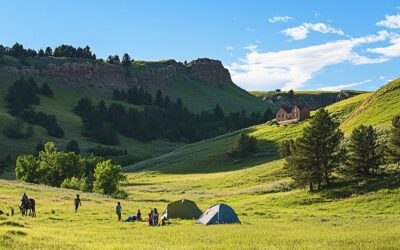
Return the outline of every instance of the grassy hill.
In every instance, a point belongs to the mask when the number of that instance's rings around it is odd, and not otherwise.
[[[302,129],[307,125],[308,121],[304,121],[299,123],[286,126],[270,125],[265,124],[249,128],[245,130],[251,135],[256,137],[258,141],[257,151],[251,159],[239,160],[231,160],[226,153],[233,144],[240,131],[182,147],[162,156],[147,160],[128,167],[126,171],[149,170],[154,170],[169,173],[197,173],[216,172],[239,169],[258,165],[264,162],[273,160],[277,158],[277,152],[279,143],[288,139],[293,139],[301,135]],[[384,129],[389,125],[392,118],[400,113],[400,80],[395,80],[373,93],[364,93],[326,107],[341,123],[341,128],[346,134],[350,133],[353,128],[361,124],[377,126]]]
[[[0,181],[0,209],[7,211],[18,205],[21,194],[25,192],[37,201],[37,218],[23,218],[18,215],[12,217],[0,216],[0,249],[174,249],[232,249],[236,248],[263,249],[394,249],[400,248],[400,234],[399,175],[391,175],[383,179],[355,180],[351,183],[341,184],[329,190],[318,193],[311,193],[291,188],[291,181],[282,173],[282,161],[274,161],[253,168],[222,173],[194,174],[164,174],[152,172],[131,173],[125,187],[131,197],[122,201],[123,219],[140,209],[144,215],[155,206],[161,212],[169,202],[185,198],[195,201],[202,211],[215,203],[226,203],[234,208],[243,224],[210,226],[196,225],[193,220],[171,220],[171,224],[165,227],[150,227],[144,222],[125,223],[116,221],[114,211],[117,200],[95,194],[81,193],[82,206],[76,215],[73,211],[73,200],[77,192],[75,191],[11,181]]]
[[[110,89],[105,89],[106,82],[80,82],[76,80],[63,80],[56,78],[45,78],[36,76],[35,80],[39,86],[44,82],[48,83],[55,93],[53,98],[40,96],[41,104],[34,108],[38,111],[42,111],[48,114],[55,115],[61,128],[65,131],[65,138],[59,139],[47,135],[44,129],[38,126],[34,126],[34,134],[33,138],[15,140],[6,138],[2,131],[7,124],[14,119],[8,112],[4,98],[8,89],[19,77],[15,75],[0,75],[0,161],[9,154],[13,157],[21,153],[33,152],[38,142],[55,141],[61,148],[72,139],[77,140],[83,152],[99,144],[81,135],[82,126],[81,118],[71,111],[76,104],[78,100],[84,97],[89,97],[96,103],[102,99],[108,104],[119,101],[113,101]],[[246,110],[248,115],[254,111],[264,112],[269,107],[276,109],[271,105],[265,103],[232,83],[225,84],[223,88],[190,78],[187,73],[178,73],[176,81],[165,84],[141,84],[145,89],[154,94],[160,88],[164,94],[169,95],[173,101],[180,96],[184,104],[190,111],[197,112],[212,110],[218,102],[226,113],[236,111]],[[167,153],[183,145],[183,142],[173,142],[160,138],[147,143],[142,143],[134,139],[119,135],[120,148],[126,149],[133,160],[157,156]],[[49,64],[60,65],[68,63],[82,63],[82,59],[50,58],[28,58],[26,62],[30,67],[39,68]],[[145,62],[140,61],[132,63],[129,70],[137,71],[160,67],[158,66],[164,62]],[[12,67],[26,67],[13,57],[5,56],[5,65]],[[13,178],[13,170],[9,169],[8,173],[3,174],[2,178]],[[125,106],[142,110],[143,106],[132,105],[125,102]]]

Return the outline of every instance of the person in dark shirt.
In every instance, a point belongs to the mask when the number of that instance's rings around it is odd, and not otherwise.
[[[137,212],[137,213],[136,217],[137,221],[142,221],[141,213],[140,208]]]
[[[80,205],[81,207],[81,202],[79,194],[77,194],[75,199],[74,202],[75,208],[75,212],[76,214]]]

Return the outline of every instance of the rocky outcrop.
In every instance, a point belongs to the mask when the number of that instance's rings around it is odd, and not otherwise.
[[[198,59],[193,61],[188,64],[185,64],[171,60],[159,62],[146,62],[144,66],[135,66],[128,68],[120,65],[116,65],[97,62],[75,62],[66,60],[62,61],[53,59],[48,63],[31,63],[31,66],[0,65],[0,75],[16,75],[28,77],[29,76],[38,77],[46,79],[62,80],[66,83],[77,86],[82,86],[90,88],[113,89],[125,89],[131,86],[139,84],[164,85],[173,83],[176,79],[178,73],[185,74],[190,78],[222,87],[225,83],[231,82],[229,71],[225,69],[220,61],[208,59]]]
[[[190,62],[187,66],[188,70],[192,78],[197,80],[216,85],[222,88],[224,84],[232,82],[230,74],[228,70],[224,68],[221,62],[217,60],[214,60],[205,58],[201,58]]]

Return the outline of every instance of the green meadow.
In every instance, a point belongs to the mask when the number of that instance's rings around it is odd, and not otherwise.
[[[18,214],[13,217],[0,216],[0,249],[208,249],[396,249],[400,247],[400,230],[399,175],[380,179],[356,180],[351,183],[338,183],[336,187],[328,191],[317,193],[311,193],[291,187],[291,183],[282,170],[283,161],[274,161],[253,168],[222,173],[192,174],[163,174],[156,172],[130,173],[128,182],[123,185],[130,195],[127,200],[122,200],[123,218],[135,213],[137,209],[141,209],[143,215],[153,207],[163,212],[168,202],[185,198],[194,200],[202,210],[216,203],[226,203],[234,208],[242,223],[237,225],[219,225],[207,226],[195,224],[194,220],[171,220],[171,224],[163,227],[149,227],[146,222],[117,222],[114,210],[117,200],[95,194],[81,193],[82,205],[76,215],[73,211],[73,201],[76,191],[10,181],[0,181],[0,208],[8,212],[10,208],[18,206],[21,193],[25,192],[37,201],[37,218],[22,217]]]

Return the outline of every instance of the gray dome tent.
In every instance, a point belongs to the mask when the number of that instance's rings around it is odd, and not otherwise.
[[[225,204],[217,204],[207,209],[196,222],[198,224],[210,225],[215,224],[223,224],[240,223],[240,222],[234,210],[229,206]]]
[[[194,219],[199,218],[202,212],[201,211],[197,206],[195,202],[188,200],[182,199],[184,200],[179,200],[168,204],[163,214],[163,218],[164,216],[168,219],[172,218],[189,219]]]

